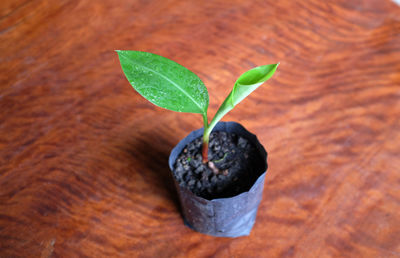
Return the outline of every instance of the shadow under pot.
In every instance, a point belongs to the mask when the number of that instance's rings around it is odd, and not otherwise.
[[[211,133],[209,145],[209,160],[212,164],[207,165],[202,163],[201,151],[203,128],[192,132],[175,146],[169,157],[169,166],[172,172],[176,188],[178,192],[185,224],[196,231],[213,236],[226,237],[236,237],[249,235],[255,222],[257,210],[261,200],[267,167],[267,153],[254,134],[250,133],[241,125],[235,122],[219,122]]]

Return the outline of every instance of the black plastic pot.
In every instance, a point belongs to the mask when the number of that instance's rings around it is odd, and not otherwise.
[[[255,222],[257,210],[262,197],[265,176],[267,168],[267,153],[254,134],[250,133],[241,125],[235,122],[219,122],[216,126],[213,131],[223,131],[235,134],[243,137],[250,141],[257,149],[261,158],[265,161],[265,166],[260,168],[259,167],[260,175],[249,190],[238,195],[228,198],[221,198],[209,200],[197,196],[188,189],[180,186],[174,178],[175,185],[177,189],[182,208],[185,224],[196,231],[206,234],[222,237],[236,237],[249,235],[252,228]],[[192,132],[175,146],[170,155],[169,160],[169,166],[173,174],[173,167],[177,158],[187,144],[202,136],[203,132],[203,128]]]

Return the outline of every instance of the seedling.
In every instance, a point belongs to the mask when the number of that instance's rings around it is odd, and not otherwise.
[[[256,67],[247,71],[240,76],[235,83],[231,92],[221,105],[209,124],[207,113],[209,102],[208,90],[198,76],[186,68],[175,62],[164,57],[154,54],[146,52],[121,50],[117,50],[122,69],[126,77],[136,91],[149,101],[155,105],[163,108],[178,112],[197,113],[202,115],[204,124],[204,128],[202,150],[202,158],[204,163],[208,163],[208,147],[210,134],[215,126],[222,118],[226,114],[235,107],[235,106],[272,76],[276,70],[279,64],[271,64]]]

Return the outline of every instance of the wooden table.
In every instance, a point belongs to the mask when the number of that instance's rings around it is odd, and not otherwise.
[[[209,1],[88,1],[2,0],[0,6],[0,69],[1,73],[0,112],[0,257],[400,257],[400,7],[390,0],[294,1],[249,1],[231,0]],[[250,236],[235,239],[211,237],[194,232],[183,225],[176,194],[167,164],[169,151],[189,132],[202,126],[200,115],[175,113],[153,106],[135,92],[124,77],[117,58],[116,49],[149,51],[175,60],[198,74],[208,87],[210,95],[210,112],[212,116],[241,73],[257,65],[280,62],[279,68],[273,79],[255,92],[223,119],[240,122],[257,135],[269,153],[269,170],[256,224]]]

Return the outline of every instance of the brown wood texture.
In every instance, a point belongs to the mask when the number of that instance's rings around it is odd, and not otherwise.
[[[207,1],[90,1],[2,0],[0,4],[0,90],[0,257],[400,257],[400,7],[390,0],[290,1],[251,1],[229,0]],[[212,237],[197,233],[184,226],[167,163],[169,152],[177,142],[191,131],[202,126],[201,115],[181,114],[155,107],[136,93],[123,76],[115,49],[149,51],[175,60],[198,74],[208,87],[210,95],[210,114],[214,113],[240,74],[251,67],[280,61],[281,65],[273,79],[256,91],[223,119],[240,122],[257,135],[269,153],[269,169],[256,223],[250,236],[233,239]]]

